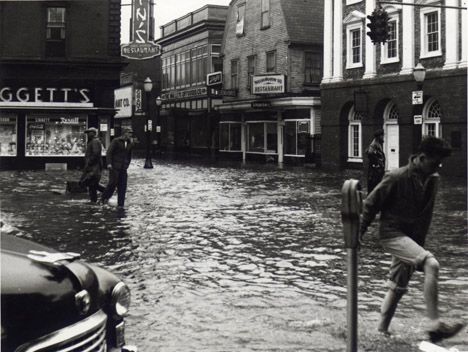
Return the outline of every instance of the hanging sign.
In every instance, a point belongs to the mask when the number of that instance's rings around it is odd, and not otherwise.
[[[128,44],[123,44],[121,47],[121,55],[129,59],[142,60],[152,58],[161,54],[161,46],[149,40],[149,36],[151,27],[152,15],[151,11],[152,9],[151,0],[133,0],[132,5],[133,10],[132,15],[132,29],[131,27],[133,41]]]
[[[252,90],[253,94],[276,94],[285,92],[285,75],[277,74],[271,74],[269,75],[256,75],[252,76]]]
[[[423,120],[422,115],[414,115],[414,125],[421,125]]]

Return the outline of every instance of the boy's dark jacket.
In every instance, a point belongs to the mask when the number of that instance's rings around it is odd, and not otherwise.
[[[133,144],[129,141],[127,141],[127,147],[125,147],[125,141],[122,137],[118,137],[113,139],[107,151],[106,155],[106,159],[107,165],[111,165],[112,169],[117,170],[127,170],[131,161]]]

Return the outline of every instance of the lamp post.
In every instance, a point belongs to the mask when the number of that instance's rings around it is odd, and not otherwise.
[[[151,140],[151,136],[152,122],[150,116],[150,103],[151,93],[153,86],[151,79],[147,77],[144,82],[143,86],[146,94],[146,122],[145,126],[146,136],[146,158],[144,166],[145,169],[149,169],[153,168],[150,151]]]
[[[156,138],[158,149],[158,153],[160,156],[161,152],[161,135],[160,116],[160,109],[162,104],[162,100],[160,96],[159,95],[156,99],[156,117],[155,121],[156,129]]]
[[[423,109],[423,84],[426,74],[426,70],[422,64],[419,62],[413,71],[413,77],[417,84],[417,91],[413,93],[412,102],[413,106],[414,124],[414,128],[413,139],[414,143],[413,147],[414,151],[418,147],[422,137],[422,133],[423,115],[422,117]]]

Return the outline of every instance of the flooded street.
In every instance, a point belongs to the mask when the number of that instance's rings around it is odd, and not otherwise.
[[[118,211],[113,205],[101,206],[89,204],[85,194],[63,195],[52,193],[52,189],[65,189],[65,181],[79,178],[79,171],[57,172],[0,172],[1,211],[4,219],[38,242],[66,251],[80,252],[85,260],[105,266],[120,276],[132,289],[132,309],[127,324],[127,340],[144,351],[344,351],[346,344],[346,251],[343,247],[340,209],[342,184],[346,178],[359,177],[359,173],[326,173],[315,169],[295,168],[279,169],[275,166],[209,165],[156,161],[152,170],[143,169],[143,160],[135,160],[129,170],[129,184],[125,211]],[[380,302],[386,290],[385,283],[390,257],[383,254],[375,240],[375,225],[367,235],[365,246],[360,252],[359,271],[359,335],[360,351],[416,351],[418,342],[424,338],[424,304],[422,292],[422,275],[416,274],[391,326],[396,336],[390,340],[376,333]],[[444,316],[468,321],[468,254],[466,187],[462,180],[443,178],[427,246],[441,262],[440,306]],[[468,352],[468,334],[466,329],[446,344]]]

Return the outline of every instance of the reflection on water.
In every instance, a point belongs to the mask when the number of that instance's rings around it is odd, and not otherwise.
[[[40,242],[66,251],[80,251],[86,259],[109,267],[129,284],[133,293],[132,314],[128,321],[129,341],[136,341],[142,351],[236,351],[240,350],[317,351],[341,351],[345,349],[346,303],[346,252],[342,245],[340,211],[342,182],[351,175],[326,173],[315,170],[263,167],[213,166],[176,163],[156,164],[153,170],[143,170],[141,161],[136,161],[130,169],[126,211],[119,212],[112,206],[89,205],[84,195],[57,195],[49,191],[76,175],[70,172],[64,174],[39,172],[1,173],[2,210],[14,224]],[[443,180],[428,247],[441,261],[441,309],[452,317],[468,318],[465,307],[468,293],[468,272],[466,210],[466,187],[457,180]],[[360,259],[359,297],[361,340],[369,346],[381,343],[374,328],[381,299],[385,293],[384,280],[390,260],[371,239],[376,237],[370,234]],[[421,322],[424,312],[421,275],[416,275],[409,293],[403,300],[393,327],[401,336],[400,342],[409,352],[423,336]],[[468,345],[468,337],[466,333],[455,342]]]

